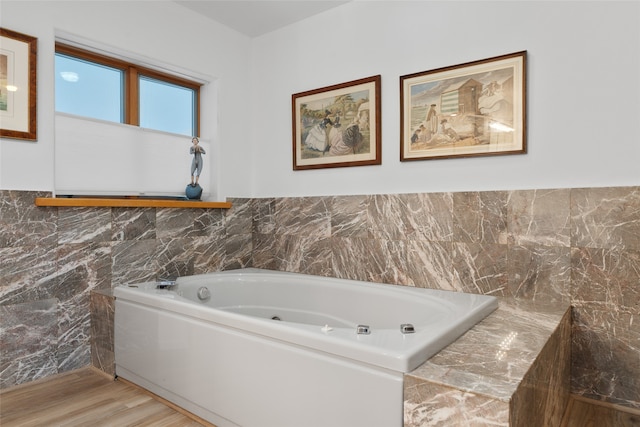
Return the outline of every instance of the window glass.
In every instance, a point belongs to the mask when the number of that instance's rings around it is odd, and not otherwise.
[[[190,136],[197,135],[195,127],[196,93],[192,89],[140,75],[139,80],[139,122],[141,127]]]
[[[124,122],[123,82],[124,73],[118,69],[56,53],[55,60],[55,105],[56,111],[115,122]]]

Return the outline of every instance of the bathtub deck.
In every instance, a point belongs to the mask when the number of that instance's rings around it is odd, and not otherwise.
[[[404,388],[404,426],[409,427],[439,425],[443,418],[457,425],[478,424],[480,419],[487,425],[515,426],[536,425],[559,425],[569,400],[571,311],[568,304],[535,304],[502,299],[498,309],[456,341],[413,371],[405,375]]]

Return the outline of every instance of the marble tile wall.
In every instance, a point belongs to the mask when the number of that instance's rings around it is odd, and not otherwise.
[[[565,301],[573,305],[571,392],[622,405],[640,408],[640,187],[605,188],[565,189],[248,199],[233,199],[231,211],[178,209],[35,208],[33,198],[45,195],[37,192],[0,191],[0,343],[4,349],[0,361],[0,387],[6,387],[90,363],[89,292],[94,289],[106,289],[122,283],[248,266],[411,286],[428,287],[512,297],[542,306]]]
[[[640,236],[640,187],[560,189],[412,194],[254,199],[254,236],[253,265],[257,267],[394,284],[489,294],[525,300],[541,307],[558,302],[572,303],[573,308],[571,391],[585,397],[640,408]]]
[[[90,303],[92,290],[106,290],[123,283],[153,280],[159,277],[172,277],[248,266],[251,261],[251,205],[249,199],[232,199],[233,208],[229,210],[210,209],[128,208],[62,208],[36,207],[33,199],[50,195],[42,192],[0,191],[0,349],[0,389],[86,366],[91,364],[91,316]]]

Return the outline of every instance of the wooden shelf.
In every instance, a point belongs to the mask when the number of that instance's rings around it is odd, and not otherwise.
[[[211,202],[192,200],[155,199],[139,198],[75,198],[64,198],[66,197],[54,198],[40,197],[35,199],[35,206],[60,207],[128,207],[132,208],[139,207],[145,207],[152,208],[156,207],[163,208],[188,208],[227,209],[233,205],[229,202]]]

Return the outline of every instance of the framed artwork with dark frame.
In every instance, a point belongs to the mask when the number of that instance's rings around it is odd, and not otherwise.
[[[299,170],[381,164],[381,112],[380,97],[381,75],[370,77],[299,93],[292,95],[293,160],[293,170]]]
[[[404,161],[526,153],[526,50],[515,53],[438,69],[400,76],[401,131],[400,161]]]
[[[12,31],[4,28],[0,28],[0,137],[28,140],[37,140],[37,38]]]

